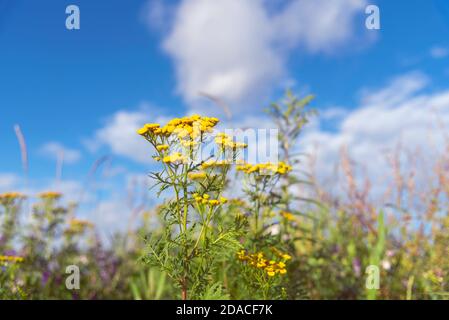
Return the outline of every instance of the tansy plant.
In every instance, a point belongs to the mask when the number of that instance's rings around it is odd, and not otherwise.
[[[219,121],[218,119],[195,115],[187,117],[173,119],[163,126],[155,123],[147,124],[137,132],[151,144],[154,150],[154,159],[162,164],[162,171],[150,174],[159,188],[159,194],[168,190],[173,197],[167,201],[161,210],[165,220],[163,236],[148,237],[147,254],[143,256],[146,263],[160,267],[180,289],[182,299],[210,298],[220,296],[223,287],[217,280],[218,264],[227,256],[231,256],[241,247],[237,239],[239,232],[238,224],[225,227],[217,223],[227,201],[223,194],[228,173],[237,156],[239,150],[247,146],[234,140],[223,132],[213,136],[213,130]],[[215,144],[214,153],[206,159],[202,159],[202,147],[211,142]]]
[[[19,213],[21,205],[23,201],[26,197],[22,194],[17,192],[9,192],[0,194],[0,250],[7,250],[12,248],[12,243],[17,230],[18,218]]]

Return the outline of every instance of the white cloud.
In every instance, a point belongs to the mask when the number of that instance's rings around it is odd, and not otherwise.
[[[432,48],[431,47],[430,53],[431,57],[436,58],[434,59],[444,58],[448,56],[449,54],[449,48],[445,47],[436,46]]]
[[[16,188],[19,183],[20,180],[18,176],[14,174],[10,173],[0,173],[0,192],[3,192],[12,191],[12,189]]]
[[[65,163],[70,164],[76,163],[81,157],[81,153],[77,150],[68,148],[57,142],[48,142],[40,148],[40,154],[44,155],[53,159],[56,159],[60,157],[63,157]]]
[[[382,89],[363,94],[361,105],[349,112],[339,123],[337,130],[333,132],[323,129],[326,124],[322,123],[307,130],[301,141],[301,147],[308,153],[314,153],[318,156],[317,165],[317,170],[322,177],[332,177],[335,165],[340,157],[341,150],[344,146],[353,160],[363,168],[367,176],[372,179],[374,185],[379,188],[382,184],[381,179],[387,178],[392,173],[387,158],[387,154],[391,154],[400,146],[406,152],[418,152],[422,158],[428,160],[428,165],[434,163],[435,159],[443,152],[447,146],[448,141],[445,137],[449,134],[449,89],[430,94],[426,94],[421,91],[429,84],[428,78],[419,73],[410,73],[395,79]],[[432,173],[431,167],[422,167],[418,175],[422,178]]]
[[[330,1],[326,0],[293,0],[287,5],[280,14],[275,16],[273,20],[275,29],[278,33],[279,41],[285,45],[285,41],[292,47],[302,43],[310,52],[329,52],[337,48],[351,38],[353,34],[352,26],[353,20],[357,13],[363,12],[367,2],[363,0],[334,0]]]
[[[322,52],[331,52],[349,40],[353,34],[352,25],[357,12],[363,14],[364,0],[337,0],[331,1],[319,0],[290,0],[281,8],[270,9],[266,1],[258,0],[217,0],[213,1],[203,0],[183,0],[178,6],[172,22],[171,31],[164,37],[163,46],[167,53],[174,59],[178,83],[178,90],[191,106],[200,107],[203,98],[198,93],[203,92],[223,99],[236,111],[243,112],[242,106],[248,106],[252,102],[261,100],[278,84],[289,78],[286,68],[288,56],[296,48],[301,47],[313,53]],[[160,6],[156,6],[154,16],[163,11]],[[150,14],[148,19],[154,19]]]
[[[144,164],[148,164],[152,162],[150,147],[148,143],[135,132],[146,123],[151,122],[163,122],[166,120],[164,116],[159,115],[155,116],[157,110],[148,111],[148,106],[144,106],[136,110],[132,111],[124,110],[120,110],[115,113],[105,122],[104,126],[95,132],[94,137],[84,142],[86,146],[92,151],[103,145],[107,146],[111,150],[113,154],[125,157]]]

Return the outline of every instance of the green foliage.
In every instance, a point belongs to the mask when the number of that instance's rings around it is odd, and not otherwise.
[[[399,190],[400,196],[391,193],[397,201],[371,202],[369,194],[358,189],[358,180],[351,168],[351,161],[341,160],[348,183],[335,179],[337,194],[331,193],[330,181],[324,184],[304,168],[304,155],[297,145],[304,127],[316,113],[310,107],[314,97],[299,98],[288,90],[285,99],[270,106],[267,111],[278,128],[281,145],[281,161],[276,164],[236,164],[238,151],[244,147],[225,135],[212,135],[212,129],[219,119],[194,116],[171,120],[166,126],[148,124],[138,131],[154,149],[154,158],[160,162],[160,170],[149,174],[153,181],[152,189],[163,201],[158,207],[144,211],[138,228],[115,234],[107,247],[100,239],[94,225],[75,218],[76,206],[64,203],[59,194],[49,192],[39,196],[32,207],[32,220],[21,219],[27,199],[19,193],[0,194],[0,299],[318,299],[447,299],[449,295],[449,210],[449,176],[446,157],[436,169],[436,180],[429,181],[431,189],[422,193],[423,202],[419,202],[416,193],[389,185],[389,190]],[[65,287],[65,268],[70,265],[80,266],[80,290],[70,290]],[[380,289],[368,289],[366,268],[376,266],[380,273]],[[197,161],[201,145],[213,141],[217,146],[210,158]],[[231,188],[238,198],[226,199]],[[413,200],[408,206],[402,201],[405,196]],[[240,188],[230,187],[235,180]],[[401,180],[398,172],[394,179]]]

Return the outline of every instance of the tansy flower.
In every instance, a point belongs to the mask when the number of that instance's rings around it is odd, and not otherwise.
[[[220,201],[215,199],[211,199],[213,200],[208,200],[208,202],[211,206],[215,206],[220,204]]]
[[[291,256],[287,254],[283,254],[282,257],[284,260],[290,260],[291,258]]]
[[[27,197],[23,194],[18,192],[5,192],[7,193],[0,194],[0,203],[10,203],[16,200],[20,200],[25,198]]]
[[[0,255],[0,262],[8,263],[6,262],[15,263],[20,263],[24,261],[24,258],[19,256],[6,256]]]
[[[180,142],[182,146],[187,147],[193,147],[197,145],[198,143],[197,141],[191,140],[181,140],[181,142]]]
[[[267,271],[268,276],[272,277],[275,276],[275,271],[271,269],[267,269],[266,271]]]
[[[224,197],[220,197],[220,202],[223,204],[227,203],[228,199]]]
[[[279,214],[284,218],[289,221],[295,221],[296,219],[296,218],[292,213],[284,211],[280,211]]]
[[[91,228],[95,227],[93,226],[95,225],[91,222],[87,220],[77,219],[74,218],[69,221],[70,226],[83,226]]]
[[[207,176],[206,173],[201,171],[202,172],[192,172],[188,173],[188,178],[192,180],[203,179]]]
[[[181,154],[182,153],[176,152],[162,158],[164,159],[162,161],[165,163],[171,163],[176,164],[187,161],[186,160],[186,157]]]
[[[162,127],[158,124],[149,124],[138,130],[138,134],[144,135],[149,134],[156,136],[167,136],[175,135],[180,139],[188,137],[192,139],[196,138],[200,135],[207,132],[211,132],[213,128],[220,121],[216,118],[202,117],[198,115],[193,115],[187,117],[179,118],[175,118],[169,121],[166,125]]]
[[[252,254],[247,254],[244,250],[240,250],[237,254],[238,259],[244,262],[248,263],[248,265],[261,269],[270,277],[274,277],[277,274],[283,275],[287,272],[285,263],[281,261],[282,262],[276,262],[275,260],[271,260],[267,263],[263,252],[260,252]]]
[[[52,191],[47,191],[49,192],[43,192],[38,195],[40,198],[45,199],[58,199],[63,196],[62,195],[61,193]]]
[[[164,145],[160,145],[156,146],[156,149],[159,151],[165,151],[169,149],[169,146],[166,144],[162,144]]]
[[[148,128],[144,127],[143,127],[139,129],[138,128],[137,133],[140,135],[144,135],[148,132]]]
[[[288,165],[283,162],[280,162],[276,164],[272,163],[268,162],[270,163],[252,164],[245,164],[239,165],[235,168],[239,171],[241,171],[247,174],[250,174],[255,173],[267,175],[272,174],[277,174],[282,175],[292,170],[291,166]]]
[[[94,224],[87,220],[77,219],[74,218],[69,221],[69,229],[66,231],[69,233],[83,233],[86,229],[90,228],[94,228]]]
[[[223,167],[231,164],[231,161],[227,160],[207,160],[201,164],[202,169],[207,169],[213,167]]]

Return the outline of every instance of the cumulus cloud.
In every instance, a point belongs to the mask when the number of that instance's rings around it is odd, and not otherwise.
[[[448,56],[449,56],[449,48],[445,47],[436,46],[431,48],[430,53],[431,57],[435,58],[436,59],[444,58]]]
[[[15,188],[16,188],[18,184],[20,179],[19,178],[17,175],[10,173],[0,173],[0,192],[3,192],[10,191]]]
[[[342,148],[346,148],[349,154],[354,161],[364,168],[366,175],[371,178],[374,184],[391,172],[387,156],[399,147],[411,153],[417,152],[426,157],[432,162],[447,146],[447,129],[449,125],[449,89],[432,93],[425,92],[430,80],[423,74],[414,72],[396,78],[385,87],[378,90],[364,91],[359,106],[348,112],[339,122],[335,131],[324,130],[325,123],[320,123],[307,130],[301,142],[301,147],[308,153],[317,154],[317,171],[323,176],[329,177],[332,173],[339,158]],[[431,174],[431,167],[421,167],[420,175]]]
[[[257,0],[217,0],[213,1],[203,0],[183,0],[176,9],[170,31],[164,35],[163,48],[174,59],[178,85],[178,89],[189,105],[197,108],[202,105],[200,92],[204,92],[223,99],[236,111],[243,112],[242,106],[247,106],[257,98],[263,98],[278,84],[289,78],[286,66],[289,54],[296,48],[300,47],[312,53],[331,52],[349,40],[353,34],[353,23],[357,13],[363,14],[366,0],[336,0],[332,1],[320,0],[289,0],[282,6],[270,6],[267,1]],[[147,15],[149,20],[158,20],[153,17],[160,16],[164,11],[159,5]]]
[[[43,155],[53,159],[57,159],[59,158],[64,159],[64,163],[71,164],[76,163],[81,157],[80,151],[73,149],[68,148],[57,142],[49,142],[45,144],[40,148],[40,153]]]
[[[161,122],[165,121],[164,116],[155,116],[156,111],[149,112],[145,106],[139,109],[130,111],[126,110],[119,110],[106,120],[105,125],[95,132],[94,137],[84,142],[91,151],[94,151],[100,147],[105,146],[109,148],[113,154],[125,157],[140,163],[147,164],[151,163],[152,159],[148,147],[148,143],[136,134],[136,130],[148,122]]]

